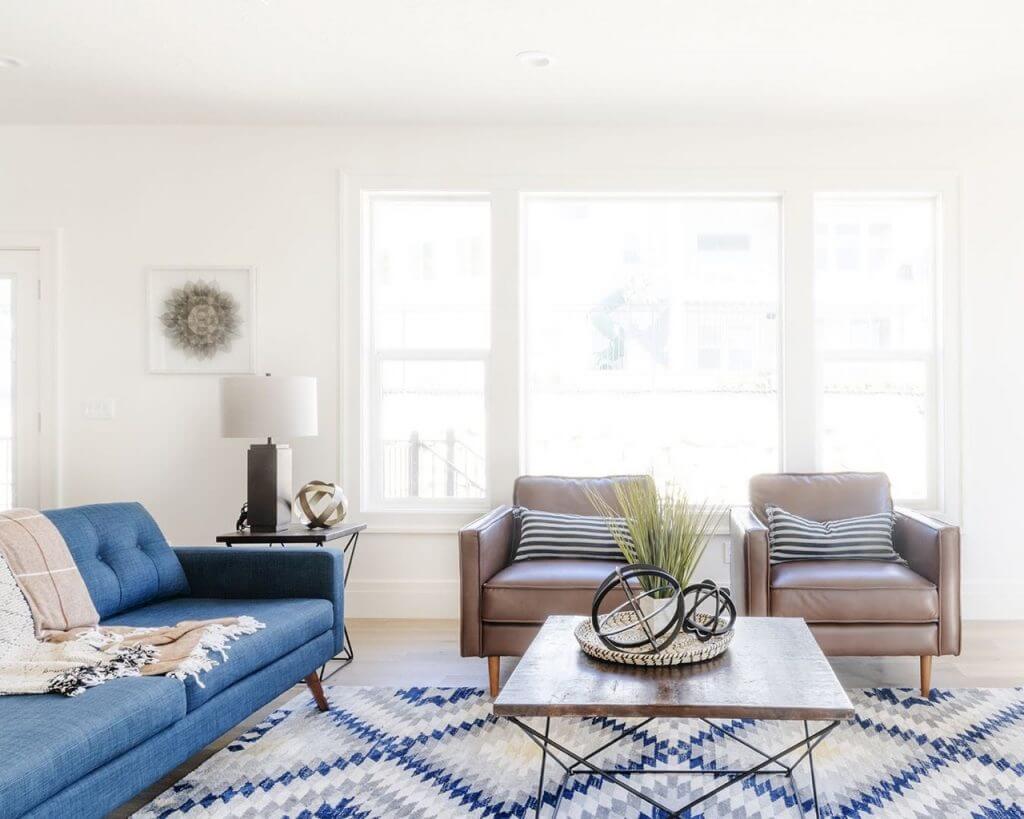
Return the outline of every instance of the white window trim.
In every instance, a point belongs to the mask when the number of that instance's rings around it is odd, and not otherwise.
[[[845,353],[833,352],[817,356],[816,387],[821,383],[821,365],[827,360],[906,362],[916,360],[927,363],[927,383],[929,406],[928,495],[925,499],[894,498],[894,503],[957,523],[961,522],[962,497],[961,472],[961,348],[960,325],[961,280],[959,180],[954,174],[931,173],[900,178],[898,174],[887,184],[879,184],[888,174],[868,174],[856,180],[848,179],[830,186],[816,186],[811,198],[851,200],[931,201],[934,205],[936,247],[934,263],[935,278],[933,294],[934,322],[934,352],[912,350]],[[822,469],[820,460],[821,430],[815,429],[816,469]],[[810,248],[813,278],[813,240]],[[820,406],[816,408],[816,420],[821,418]],[[821,400],[821,391],[816,388],[815,395]]]
[[[377,196],[393,201],[421,201],[426,200],[491,202],[490,193],[474,188],[466,189],[375,186],[363,186],[356,189],[359,226],[357,241],[358,257],[358,278],[360,312],[353,322],[359,328],[358,361],[360,376],[358,394],[360,398],[358,416],[361,433],[354,451],[359,451],[356,510],[373,515],[424,515],[433,519],[440,515],[457,516],[483,512],[490,508],[490,474],[485,481],[489,493],[480,499],[414,498],[386,499],[379,494],[379,476],[374,470],[380,459],[380,441],[377,432],[377,415],[373,399],[379,390],[381,365],[385,361],[480,361],[484,367],[485,463],[490,464],[491,435],[489,386],[490,382],[491,356],[489,348],[432,349],[428,350],[377,348],[372,335],[373,297],[370,238],[371,225],[366,219],[370,201]],[[492,247],[492,278],[494,252]]]
[[[514,477],[526,473],[522,312],[525,280],[521,267],[523,237],[519,222],[521,199],[525,194],[607,194],[779,196],[782,212],[781,270],[779,323],[780,471],[809,472],[820,471],[819,390],[820,378],[814,315],[814,197],[828,195],[937,196],[938,238],[936,348],[938,399],[933,444],[938,498],[921,510],[960,523],[961,495],[960,301],[961,297],[960,180],[954,172],[871,170],[758,169],[746,171],[648,171],[598,172],[591,176],[465,174],[340,174],[341,344],[341,461],[343,478],[357,519],[369,522],[399,521],[411,530],[462,525],[483,510],[510,501]],[[365,331],[361,316],[366,291],[362,283],[361,194],[365,190],[395,193],[487,193],[492,204],[491,344],[486,386],[488,499],[469,508],[382,509],[368,503],[361,466],[367,409]]]

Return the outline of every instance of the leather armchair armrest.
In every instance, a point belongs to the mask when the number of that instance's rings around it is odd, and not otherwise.
[[[767,529],[748,507],[733,508],[730,517],[731,550],[730,567],[732,595],[739,611],[749,616],[769,616],[769,590],[770,570]]]
[[[912,570],[936,585],[939,597],[939,653],[958,655],[961,649],[960,566],[960,532],[958,527],[936,520],[913,510],[897,507],[894,531],[894,548],[907,562]]]
[[[459,531],[460,575],[461,590],[460,601],[460,640],[462,656],[482,656],[482,635],[481,598],[483,584],[510,562],[513,537],[513,508],[504,504],[463,528]]]

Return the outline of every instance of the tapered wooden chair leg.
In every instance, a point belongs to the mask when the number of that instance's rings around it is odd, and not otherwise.
[[[325,712],[329,709],[329,705],[324,693],[318,674],[314,671],[304,678],[307,685],[310,689],[318,708],[320,712]]]
[[[490,695],[495,698],[498,694],[500,689],[499,681],[500,675],[500,657],[496,656],[488,656],[488,667]]]
[[[922,697],[928,698],[930,693],[931,687],[932,656],[929,655],[920,657],[920,673],[921,693]]]

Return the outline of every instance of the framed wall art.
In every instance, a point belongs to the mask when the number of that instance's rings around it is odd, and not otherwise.
[[[147,269],[147,299],[150,372],[155,373],[241,374],[256,372],[256,272],[254,267],[191,267],[156,267]]]

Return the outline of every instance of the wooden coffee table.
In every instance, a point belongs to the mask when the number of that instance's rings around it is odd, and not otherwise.
[[[542,751],[535,815],[541,815],[545,766],[549,758],[565,771],[555,799],[554,814],[558,812],[565,786],[572,777],[598,775],[674,818],[729,787],[757,774],[789,776],[796,793],[793,771],[807,758],[816,816],[820,816],[813,761],[813,749],[842,721],[854,716],[853,706],[802,618],[738,618],[732,644],[722,656],[699,664],[662,668],[643,668],[607,663],[590,658],[581,651],[572,632],[581,617],[550,616],[493,703],[494,716],[508,718],[536,742]],[[757,763],[743,770],[703,769],[606,769],[591,761],[595,756],[660,717],[697,718],[724,737],[739,742],[761,758]],[[551,719],[561,717],[613,717],[642,719],[596,749],[583,752],[572,751],[550,738]],[[627,781],[642,774],[709,774],[726,780],[679,808],[669,808]],[[737,719],[803,721],[804,737],[781,751],[763,751],[712,719]],[[522,721],[530,717],[544,718],[543,731]],[[812,731],[808,721],[823,721],[827,724]],[[786,762],[786,756],[798,752],[796,761]]]

